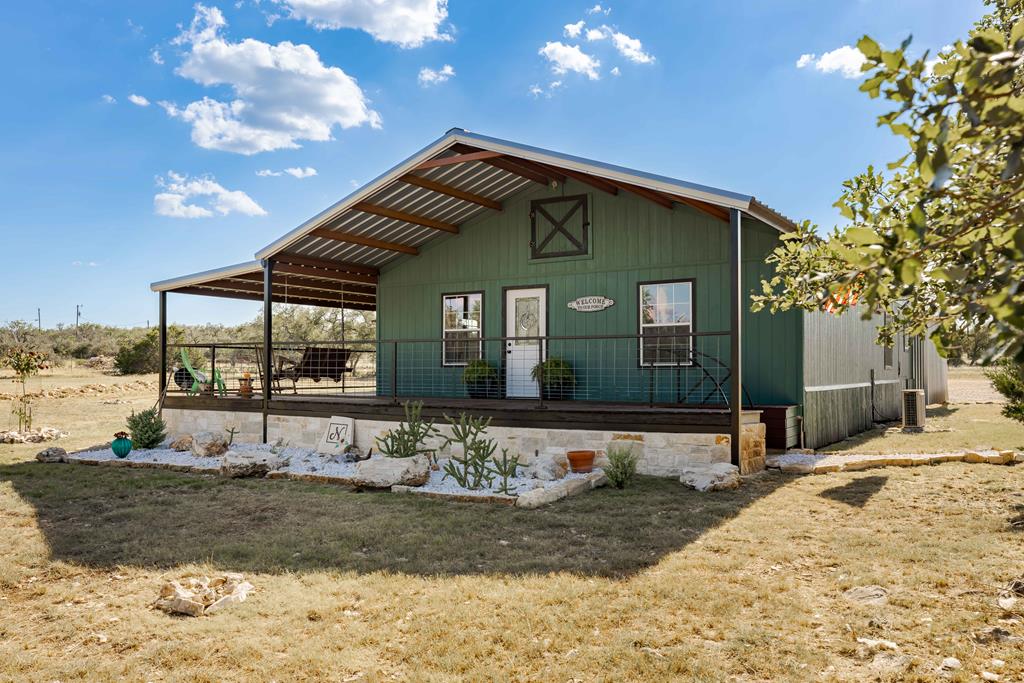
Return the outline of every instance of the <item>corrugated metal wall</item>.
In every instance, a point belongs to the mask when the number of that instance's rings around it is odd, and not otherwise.
[[[900,417],[900,393],[912,376],[911,355],[903,339],[898,338],[892,352],[892,367],[885,367],[885,350],[875,343],[880,317],[863,320],[859,311],[850,311],[840,316],[824,312],[804,313],[804,424],[805,446],[815,448],[839,441],[871,427],[873,421],[895,419]]]
[[[503,287],[548,285],[549,336],[637,334],[639,281],[694,278],[696,331],[728,331],[728,225],[686,206],[677,206],[671,211],[626,192],[612,196],[571,181],[557,191],[539,187],[506,200],[503,212],[464,223],[459,235],[433,241],[422,248],[420,255],[404,258],[382,269],[378,289],[380,339],[441,338],[441,294],[484,290],[484,336],[503,337]],[[800,313],[774,315],[744,311],[744,383],[754,403],[799,403],[801,398]],[[590,195],[591,256],[531,261],[530,256],[530,199],[584,193]],[[779,240],[776,230],[753,220],[744,220],[743,279],[745,291],[760,290],[760,278],[771,271],[763,259]],[[634,341],[608,357],[591,356],[588,361],[620,369],[621,373],[608,375],[608,400],[614,400],[617,387],[627,386],[641,371],[636,365]],[[567,302],[586,295],[610,296],[616,305],[601,312],[583,313],[567,310]],[[460,392],[461,368],[441,368],[438,358],[419,362],[433,372],[438,384]],[[491,362],[500,366],[501,347],[486,349]],[[717,350],[728,363],[728,337],[722,337]],[[381,377],[387,380],[387,350],[381,352]]]

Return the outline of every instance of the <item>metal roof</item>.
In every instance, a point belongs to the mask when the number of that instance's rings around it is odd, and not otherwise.
[[[751,196],[452,128],[441,137],[256,253],[258,260],[153,283],[151,289],[257,300],[262,298],[262,260],[272,257],[283,264],[274,276],[273,301],[371,308],[376,307],[376,269],[406,254],[415,254],[424,243],[458,232],[458,226],[497,207],[508,198],[546,179],[574,179],[606,191],[628,191],[669,207],[682,202],[724,221],[728,219],[728,210],[737,209],[786,233],[796,228],[794,222]]]
[[[402,182],[400,177],[414,172],[421,163],[455,154],[460,147],[499,153],[511,161],[522,160],[552,168],[665,193],[675,200],[688,199],[727,209],[739,209],[784,232],[795,229],[794,222],[747,195],[478,134],[455,127],[438,139],[261,250],[255,255],[259,260],[285,252],[344,262],[380,266],[400,257],[402,253],[371,246],[311,235],[313,231],[326,229],[338,234],[371,239],[416,248],[444,234],[436,229],[355,209],[356,204],[369,204],[457,225],[489,210],[485,207]],[[417,175],[443,183],[455,189],[473,193],[499,202],[529,186],[534,181],[483,160],[419,171]]]

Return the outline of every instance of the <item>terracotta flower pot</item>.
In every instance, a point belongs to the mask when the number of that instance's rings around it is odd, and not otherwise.
[[[566,454],[572,472],[577,473],[588,473],[592,471],[596,453],[594,450],[569,450]]]

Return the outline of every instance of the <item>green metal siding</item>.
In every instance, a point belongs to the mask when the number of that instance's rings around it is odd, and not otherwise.
[[[440,237],[422,248],[418,256],[405,257],[381,271],[378,292],[379,339],[441,339],[441,295],[453,292],[484,291],[484,336],[503,337],[504,287],[548,286],[548,334],[552,336],[636,334],[638,329],[638,282],[694,278],[695,332],[728,331],[728,225],[696,210],[678,205],[671,211],[625,192],[614,196],[571,182],[556,192],[539,187],[506,201],[504,210],[461,225],[461,235]],[[798,403],[801,393],[800,314],[777,314],[744,312],[744,383],[754,403]],[[591,257],[530,261],[530,199],[563,195],[587,193],[590,199]],[[441,368],[439,344],[417,347],[400,345],[399,391],[408,391],[425,382],[460,396],[461,368]],[[637,367],[635,340],[596,345],[585,362],[601,367],[607,400],[615,400],[616,386],[642,387],[644,370]],[[743,234],[743,289],[757,291],[761,276],[770,272],[763,259],[779,239],[776,230],[747,218]],[[602,295],[615,299],[616,305],[601,312],[579,313],[566,308],[567,301],[587,295]],[[381,393],[390,392],[391,345],[382,344],[379,359]],[[728,364],[728,336],[705,342]],[[504,350],[495,346],[486,350],[487,359],[497,365]],[[665,400],[666,386],[658,385],[659,400]],[[561,355],[555,341],[548,355]]]

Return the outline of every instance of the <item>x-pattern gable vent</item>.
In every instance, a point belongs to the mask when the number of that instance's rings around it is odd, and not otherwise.
[[[589,237],[590,229],[587,194],[532,200],[531,205],[531,258],[535,259],[586,255],[589,254]]]

